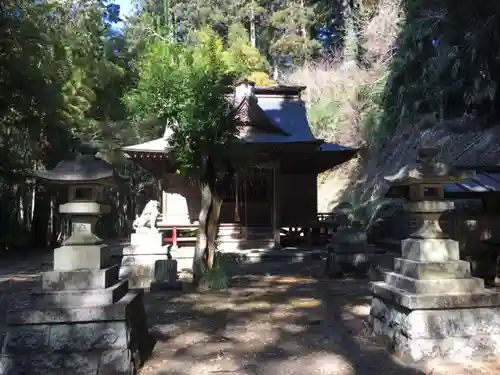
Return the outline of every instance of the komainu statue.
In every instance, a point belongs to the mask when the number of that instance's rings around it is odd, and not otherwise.
[[[133,223],[133,229],[137,232],[159,232],[156,226],[156,222],[159,215],[159,209],[160,203],[155,200],[150,200],[146,205],[142,212],[140,216],[136,216],[136,218]]]

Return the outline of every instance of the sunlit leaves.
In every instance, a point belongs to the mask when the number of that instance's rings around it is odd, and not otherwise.
[[[149,43],[144,53],[139,60],[137,68],[139,77],[136,88],[130,91],[124,100],[135,121],[142,124],[153,115],[159,121],[149,122],[149,129],[143,129],[152,137],[160,137],[163,133],[166,125],[173,130],[168,142],[172,148],[172,154],[178,163],[180,172],[192,176],[199,175],[203,157],[207,155],[222,155],[224,146],[234,139],[237,127],[231,116],[231,108],[226,97],[228,81],[228,67],[225,60],[222,42],[209,29],[196,34],[197,42],[192,45],[184,45],[159,37]]]

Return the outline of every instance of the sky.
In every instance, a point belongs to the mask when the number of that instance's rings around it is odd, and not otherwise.
[[[114,0],[113,2],[119,5],[120,7],[120,17],[125,18],[133,13],[134,9],[134,7],[132,3],[132,0]],[[123,24],[121,24],[117,26],[119,29],[123,28]]]

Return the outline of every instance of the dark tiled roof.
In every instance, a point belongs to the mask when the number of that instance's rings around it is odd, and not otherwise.
[[[451,193],[477,193],[496,192],[500,192],[500,173],[496,173],[478,172],[474,178],[461,182],[445,185],[445,191]]]
[[[327,164],[333,164],[328,167],[330,168],[354,156],[356,149],[329,143],[325,143],[320,139],[315,138],[311,131],[308,120],[306,107],[304,102],[300,97],[300,92],[305,88],[298,86],[280,86],[276,87],[255,87],[255,97],[246,99],[237,107],[237,116],[242,123],[254,127],[260,131],[252,132],[240,139],[248,143],[287,143],[317,143],[320,156],[322,162],[327,163],[321,168],[325,169]],[[165,142],[162,138],[141,144],[129,146],[122,149],[127,152],[162,152],[165,147]],[[331,155],[335,153],[342,153],[342,158],[335,162]]]
[[[289,136],[289,134],[284,131],[267,116],[263,110],[259,105],[255,97],[245,97],[236,109],[236,119],[245,125],[252,126],[261,131],[272,134]]]
[[[315,140],[315,138],[310,129],[305,104],[299,97],[292,98],[279,96],[263,96],[257,96],[258,100],[258,105],[262,108],[264,112],[271,121],[282,129],[285,133],[290,134],[288,142],[309,142]]]

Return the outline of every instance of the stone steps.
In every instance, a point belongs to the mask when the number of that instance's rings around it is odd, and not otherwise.
[[[128,289],[128,280],[118,280],[118,265],[105,269],[60,271],[51,271],[42,275],[42,289],[29,293],[28,303],[15,307],[6,313],[7,333],[0,358],[0,375],[26,374],[57,374],[66,373],[102,375],[115,374],[130,375],[139,367],[152,348],[153,340],[148,331],[142,291]]]
[[[297,248],[286,248],[276,249],[268,248],[266,249],[240,250],[236,251],[221,251],[219,256],[229,261],[236,261],[239,263],[249,263],[247,264],[255,263],[277,261],[292,262],[301,262],[307,260],[320,260],[326,258],[326,252],[321,249],[302,250]]]
[[[219,234],[217,239],[218,243],[218,251],[224,251],[245,250],[252,249],[266,249],[274,246],[274,244],[272,228],[268,227],[245,227],[235,224],[222,224],[219,229]]]

